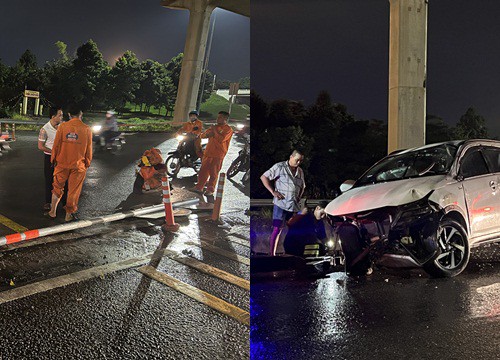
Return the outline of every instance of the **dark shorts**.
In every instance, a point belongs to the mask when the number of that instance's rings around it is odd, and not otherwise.
[[[294,214],[294,212],[285,210],[276,205],[274,205],[273,210],[273,227],[283,227],[285,222],[289,220]]]

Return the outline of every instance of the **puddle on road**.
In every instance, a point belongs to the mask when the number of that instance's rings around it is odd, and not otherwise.
[[[500,283],[495,283],[490,285],[479,287],[471,291],[470,298],[470,313],[473,318],[484,318],[495,319],[500,320]]]

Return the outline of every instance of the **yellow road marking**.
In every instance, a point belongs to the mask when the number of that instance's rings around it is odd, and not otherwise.
[[[13,221],[0,214],[0,223],[9,228],[13,230],[18,233],[21,233],[26,231],[29,230],[29,229],[21,225],[20,225]]]
[[[104,275],[131,268],[143,265],[151,261],[153,254],[152,252],[141,257],[133,258],[92,268],[73,273],[68,274],[26,285],[6,291],[0,292],[0,304],[6,303],[12,301],[36,294],[65,286],[98,277],[103,277]]]
[[[250,265],[250,259],[225,250],[218,247],[210,244],[204,241],[200,241],[201,243],[202,244],[198,244],[193,242],[186,242],[187,245],[193,245],[209,251],[225,257],[239,262],[246,265]]]
[[[155,269],[154,267],[148,265],[136,269],[143,274],[184,294],[198,301],[199,302],[208,306],[219,312],[229,316],[248,326],[250,325],[250,319],[249,312],[243,310],[208,293],[194,287],[168,275]]]
[[[249,281],[212,266],[193,258],[181,255],[173,251],[167,249],[163,251],[165,255],[169,258],[178,262],[196,269],[197,270],[211,276],[214,276],[248,291],[250,290],[250,285]]]

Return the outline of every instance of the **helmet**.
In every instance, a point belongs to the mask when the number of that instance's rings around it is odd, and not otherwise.
[[[112,115],[112,116],[116,114],[114,110],[109,110],[105,113],[111,115]]]
[[[189,115],[195,114],[194,115],[198,116],[199,114],[197,110],[193,110],[189,112]]]

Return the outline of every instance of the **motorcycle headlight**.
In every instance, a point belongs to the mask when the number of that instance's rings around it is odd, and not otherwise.
[[[180,142],[183,141],[185,137],[184,135],[179,135],[175,138]]]
[[[333,240],[329,240],[326,244],[326,246],[330,249],[332,249],[334,247],[334,243]]]
[[[237,124],[236,126],[237,130],[241,130],[246,126],[243,124]]]
[[[96,133],[96,132],[100,132],[102,128],[102,126],[100,125],[95,125],[92,127],[92,131]]]

